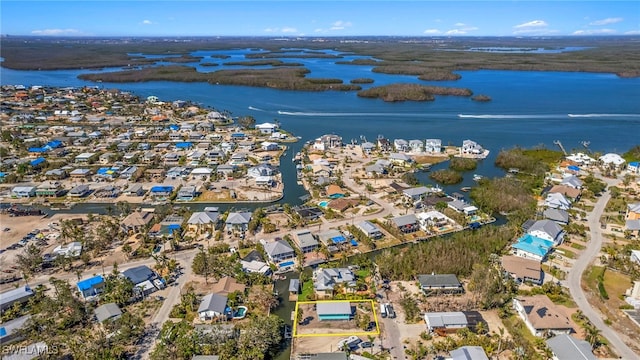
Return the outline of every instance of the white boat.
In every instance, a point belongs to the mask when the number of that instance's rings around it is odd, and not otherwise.
[[[483,176],[478,174],[474,174],[473,176],[473,180],[476,181],[480,181],[483,177]]]

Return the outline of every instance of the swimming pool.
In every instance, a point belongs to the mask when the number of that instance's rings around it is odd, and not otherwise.
[[[318,203],[319,206],[325,208],[327,207],[328,203],[327,201],[322,201]]]
[[[288,261],[286,262],[280,263],[278,266],[281,268],[292,266],[295,264],[294,261]]]
[[[247,307],[243,306],[238,306],[238,307],[233,314],[233,319],[241,319],[245,317],[246,315],[247,309],[248,311]]]

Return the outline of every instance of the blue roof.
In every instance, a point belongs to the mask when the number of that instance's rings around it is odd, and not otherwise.
[[[245,137],[245,134],[243,133],[232,133],[231,136],[232,138],[239,137]]]
[[[576,171],[580,171],[580,168],[577,166],[571,165],[567,167],[569,170]]]
[[[179,142],[175,144],[176,149],[177,148],[188,148],[193,146],[194,145],[190,142]]]
[[[45,162],[46,160],[44,158],[40,157],[36,159],[35,159],[30,162],[31,166],[36,166]]]
[[[0,327],[0,336],[3,337],[7,335],[7,331],[6,331],[5,327]]]
[[[0,177],[4,177],[6,174],[7,173],[1,172],[0,173]]]
[[[173,186],[168,186],[154,186],[149,190],[152,192],[172,192],[173,190]]]
[[[180,128],[181,127],[175,124],[171,124],[170,126],[169,124],[169,129],[174,130],[179,130]]]
[[[342,243],[346,241],[346,238],[343,236],[338,236],[331,238],[331,239],[334,244],[337,244]]]
[[[43,147],[32,147],[28,149],[29,152],[36,153],[44,153],[48,151],[48,149]]]
[[[527,234],[522,237],[518,239],[516,243],[512,245],[513,248],[521,250],[543,257],[547,254],[554,245],[553,241],[551,241]]]
[[[632,166],[636,166],[634,167],[640,166],[640,162],[636,161],[634,162],[630,162],[629,165]]]
[[[358,246],[358,242],[356,240],[352,239],[350,242],[352,246]]]
[[[78,289],[81,291],[89,290],[90,289],[96,285],[103,283],[104,283],[104,278],[100,275],[98,275],[91,278],[86,279],[79,282],[77,284]]]

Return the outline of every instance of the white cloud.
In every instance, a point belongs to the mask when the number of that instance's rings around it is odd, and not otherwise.
[[[339,20],[339,21],[334,22],[330,28],[330,30],[334,31],[337,30],[343,30],[348,27],[352,27],[352,23],[348,21],[343,21]]]
[[[144,20],[140,23],[144,25],[150,25],[154,23],[150,20],[145,19],[146,20]]]
[[[33,30],[31,33],[35,35],[58,36],[77,35],[82,35],[82,32],[76,29],[44,29],[42,30]]]
[[[458,27],[462,27],[466,25],[463,23],[457,22],[459,23],[454,24],[454,26]]]
[[[520,29],[525,28],[534,28],[545,27],[549,25],[543,20],[534,20],[532,21],[531,21],[514,26],[514,28]]]
[[[596,29],[592,30],[578,30],[572,33],[572,35],[607,35],[616,33],[616,30],[612,29]]]
[[[264,32],[269,33],[294,33],[298,32],[297,28],[290,27],[276,28],[278,27],[274,28],[267,28],[263,29]]]
[[[560,32],[557,30],[555,30],[543,28],[538,29],[536,28],[533,28],[529,29],[523,29],[517,30],[512,32],[513,35],[531,35],[535,36],[548,35],[552,35],[557,34]]]
[[[619,17],[615,17],[617,18],[607,18],[599,20],[594,21],[588,24],[594,26],[599,26],[611,24],[618,23],[623,21],[623,18]]]
[[[440,30],[436,29],[428,29],[424,31],[424,34],[440,34],[441,32]]]
[[[458,29],[452,29],[454,30],[450,30],[444,33],[447,35],[463,35],[468,33],[464,30]]]
[[[640,30],[630,30],[632,31],[628,31],[623,34],[627,35],[640,35]]]
[[[296,28],[288,27],[284,27],[286,28],[282,28],[281,32],[284,33],[293,33],[297,32],[297,29]]]
[[[275,32],[278,30],[276,29],[270,28],[266,28],[262,31],[269,33]]]

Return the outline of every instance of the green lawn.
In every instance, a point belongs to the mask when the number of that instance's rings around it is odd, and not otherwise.
[[[302,284],[302,290],[298,297],[298,301],[307,301],[311,300],[310,296],[312,296],[314,292],[313,287],[313,283],[310,279]]]
[[[578,243],[573,242],[572,244],[571,242],[571,247],[576,249],[579,250],[583,250],[587,247],[586,246]]]

